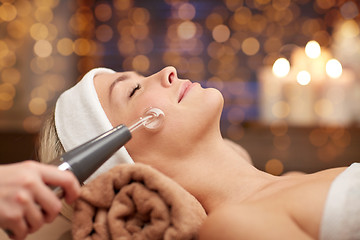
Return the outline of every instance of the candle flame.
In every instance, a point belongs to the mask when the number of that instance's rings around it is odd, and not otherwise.
[[[338,60],[334,59],[330,59],[326,64],[326,73],[327,73],[329,77],[334,78],[339,78],[342,74],[342,66],[340,62]]]
[[[313,59],[318,58],[321,54],[321,48],[318,42],[317,42],[313,40],[307,43],[305,47],[305,52],[308,57]]]
[[[304,70],[305,71],[300,71],[297,75],[297,81],[299,84],[305,86],[303,85],[307,85],[309,84],[311,80],[311,77],[310,73]]]
[[[279,58],[274,62],[272,70],[275,76],[276,75],[278,77],[284,77],[289,73],[290,69],[290,64],[288,60],[284,58]]]

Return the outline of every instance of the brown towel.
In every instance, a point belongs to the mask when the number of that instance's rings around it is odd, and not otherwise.
[[[202,222],[206,216],[205,212],[201,205],[192,195],[171,179],[160,172],[146,165],[137,163],[138,164],[126,164],[120,165],[101,175],[83,187],[79,199],[76,203],[73,224],[73,240],[80,240],[131,239],[197,239],[197,232]]]

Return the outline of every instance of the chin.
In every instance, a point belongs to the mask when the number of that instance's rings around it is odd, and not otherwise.
[[[223,108],[224,102],[224,98],[222,94],[218,89],[212,88],[207,88],[206,91],[208,91],[209,96],[210,100],[211,103],[212,101],[213,106],[217,108],[221,112]]]
[[[220,91],[214,88],[206,88],[204,92],[205,94],[202,101],[200,108],[202,109],[203,115],[204,116],[208,116],[207,118],[213,122],[220,122],[220,119],[222,112],[224,104],[224,98]]]

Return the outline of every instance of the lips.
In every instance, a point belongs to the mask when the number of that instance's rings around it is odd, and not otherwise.
[[[185,82],[181,85],[181,89],[179,95],[178,102],[179,104],[182,100],[190,90],[192,88],[193,84],[191,81],[187,81]]]

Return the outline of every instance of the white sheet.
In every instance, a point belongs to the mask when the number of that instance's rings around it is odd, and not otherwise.
[[[320,240],[350,240],[360,239],[360,163],[354,163],[343,172],[335,179],[330,188],[326,202],[321,226],[320,233]]]

